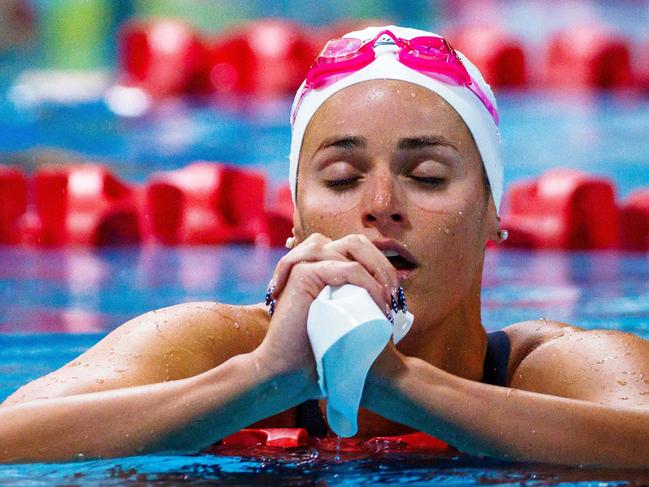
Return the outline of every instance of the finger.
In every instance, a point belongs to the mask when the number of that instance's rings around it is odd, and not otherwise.
[[[389,300],[385,296],[383,284],[375,279],[362,264],[354,261],[320,261],[322,262],[300,263],[293,267],[290,280],[296,279],[298,288],[309,295],[311,299],[315,299],[326,285],[337,286],[352,284],[364,288],[379,307],[385,314],[389,309]],[[279,302],[284,301],[280,298]]]
[[[388,299],[396,290],[399,286],[396,270],[387,258],[365,235],[359,234],[353,234],[327,244],[326,247],[334,249],[339,253],[344,255],[350,259],[361,263],[378,281],[383,283]]]
[[[332,240],[320,234],[316,233],[309,236],[305,241],[301,243],[281,258],[276,267],[272,278],[273,294],[276,298],[281,293],[287,281],[293,266],[301,262],[309,262],[325,260],[348,260],[345,256],[339,253],[334,249],[328,251],[325,246]]]

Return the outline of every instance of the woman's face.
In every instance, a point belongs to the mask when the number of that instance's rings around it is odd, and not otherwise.
[[[468,129],[457,113],[440,97],[427,89],[403,81],[377,80],[353,85],[335,94],[322,105],[309,123],[300,153],[295,224],[296,237],[301,241],[315,231],[335,240],[351,233],[364,234],[382,250],[395,249],[408,258],[391,258],[397,269],[414,315],[425,312],[431,321],[441,321],[470,302],[478,304],[485,244],[488,239],[497,239],[498,221],[493,203],[484,185],[481,159]]]

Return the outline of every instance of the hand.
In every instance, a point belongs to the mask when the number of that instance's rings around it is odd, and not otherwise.
[[[265,339],[255,352],[275,374],[289,374],[298,373],[307,377],[317,391],[315,363],[308,338],[306,326],[310,305],[326,285],[338,286],[352,284],[365,288],[380,308],[386,312],[390,309],[391,298],[399,284],[395,269],[384,255],[364,235],[349,235],[341,239],[333,241],[319,234],[313,234],[282,258],[274,271],[272,294],[277,303]]]

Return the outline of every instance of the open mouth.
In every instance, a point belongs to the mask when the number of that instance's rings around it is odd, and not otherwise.
[[[383,251],[384,254],[388,259],[394,268],[398,270],[411,270],[417,267],[415,263],[402,256],[395,251]]]

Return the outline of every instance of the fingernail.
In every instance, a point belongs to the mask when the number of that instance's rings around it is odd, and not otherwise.
[[[269,306],[273,298],[273,294],[275,286],[274,282],[271,281],[271,282],[267,290],[265,297],[265,302],[266,306]]]
[[[399,309],[397,301],[394,295],[395,294],[391,295],[391,301],[392,309],[395,311],[393,312],[398,312]]]
[[[404,291],[402,287],[399,287],[398,294],[399,305],[401,309],[402,312],[405,313],[407,312],[407,308],[406,299]]]

